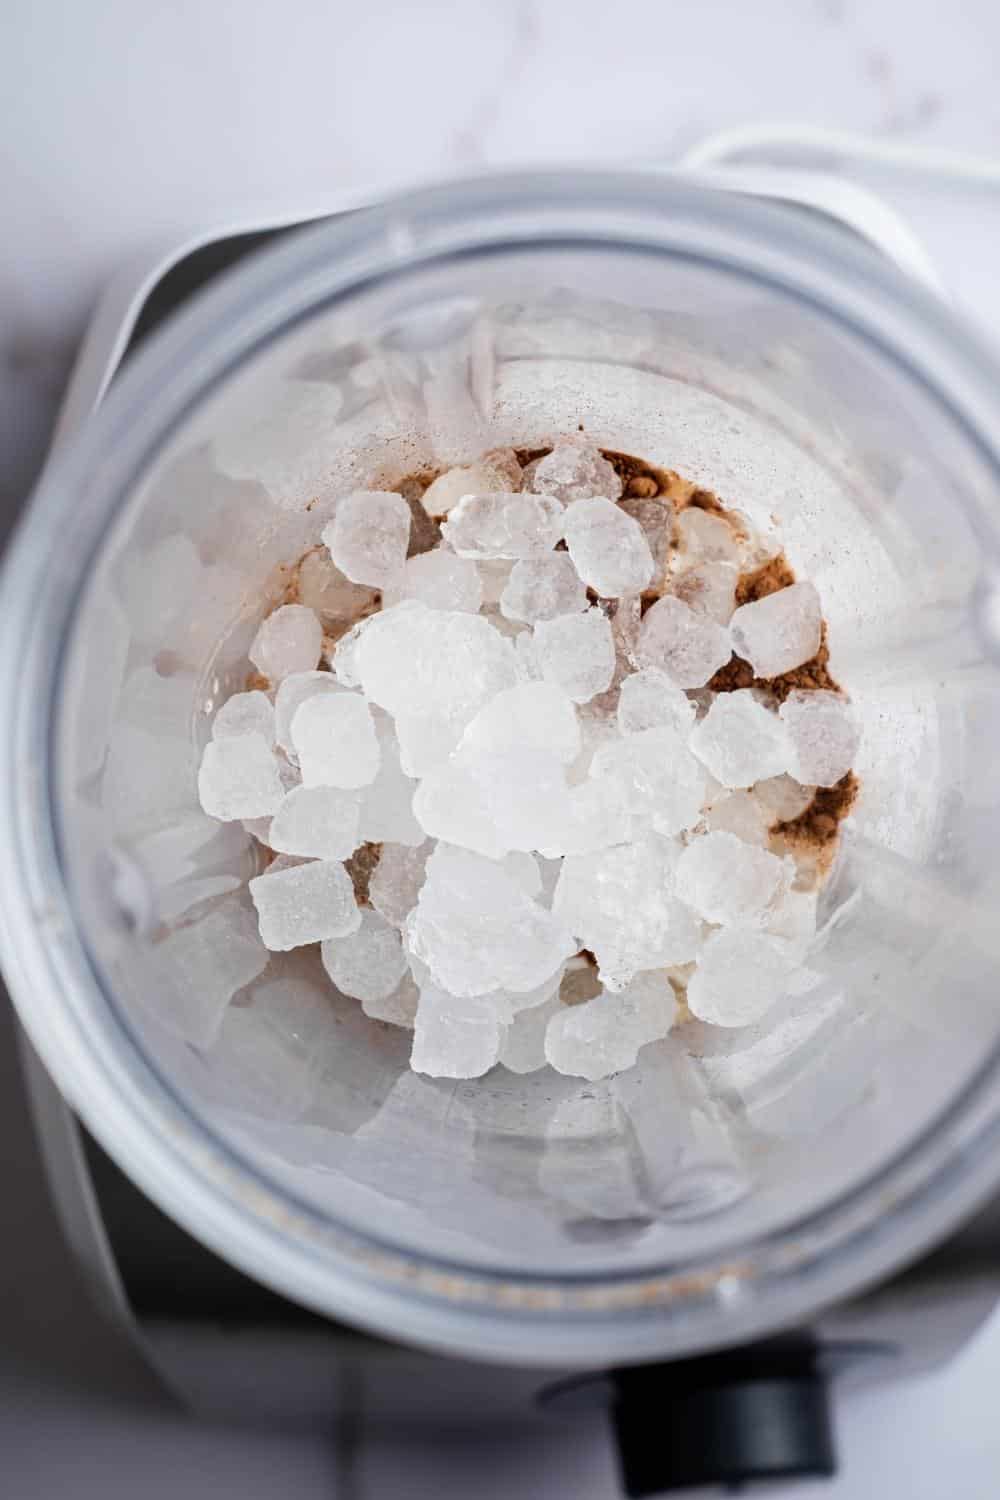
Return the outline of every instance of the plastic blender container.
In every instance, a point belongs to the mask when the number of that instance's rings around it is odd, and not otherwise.
[[[298,1302],[399,1339],[519,1363],[619,1362],[705,1350],[783,1326],[881,1275],[940,1235],[1000,1179],[1000,1007],[997,1002],[998,797],[992,748],[1000,716],[998,369],[970,329],[851,236],[781,209],[660,175],[568,173],[477,180],[423,192],[295,236],[206,292],[129,365],[93,420],[48,471],[6,560],[2,589],[2,962],[22,1019],[43,1060],[92,1133],[153,1200],[220,1255]],[[372,1023],[324,983],[313,951],[278,956],[225,1006],[229,950],[211,916],[239,907],[259,855],[242,825],[214,825],[198,809],[195,774],[215,707],[246,678],[248,642],[346,490],[385,487],[506,443],[532,449],[581,430],[595,442],[679,471],[762,523],[777,521],[792,565],[821,589],[834,674],[850,692],[862,723],[861,792],[820,906],[825,930],[808,993],[781,1001],[756,1029],[699,1029],[644,1049],[636,1070],[595,1085],[545,1071],[456,1082],[411,1073],[408,1032]]]

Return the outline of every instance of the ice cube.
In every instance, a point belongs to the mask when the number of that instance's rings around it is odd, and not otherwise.
[[[267,695],[259,691],[236,693],[221,705],[213,720],[212,729],[213,740],[250,734],[260,734],[272,747],[275,741],[275,710]]]
[[[760,1020],[785,993],[794,968],[788,949],[780,940],[748,928],[727,928],[713,934],[705,943],[687,989],[687,1005],[697,1018],[712,1025],[733,1027],[751,1025]]]
[[[352,883],[341,862],[309,861],[276,871],[273,864],[265,873],[249,882],[249,889],[258,913],[261,939],[271,951],[285,951],[310,943],[346,935],[360,927],[361,915],[356,902]]]
[[[639,666],[663,669],[681,688],[692,689],[704,686],[720,668],[730,660],[732,649],[728,631],[706,615],[697,613],[680,599],[667,595],[656,602],[643,617],[637,652]]]
[[[203,811],[222,821],[262,817],[275,813],[285,794],[276,757],[263,735],[253,733],[214,740],[205,745],[198,777],[198,794]]]
[[[427,862],[432,846],[429,841],[413,847],[388,842],[384,844],[376,867],[369,882],[369,898],[373,907],[392,925],[402,928],[417,900],[425,879]]]
[[[551,496],[520,493],[493,494],[467,495],[457,504],[442,527],[442,536],[459,556],[476,559],[515,559],[526,558],[552,549],[559,538],[564,508]]]
[[[536,557],[519,560],[513,566],[499,599],[502,614],[509,619],[534,623],[541,620],[549,620],[583,611],[587,606],[586,590],[569,554],[561,551],[552,551]]]
[[[569,794],[571,822],[565,842],[564,852],[568,854],[587,854],[627,842],[631,834],[632,822],[629,787],[620,779],[613,777],[595,777],[571,788]]]
[[[774,819],[760,801],[748,791],[737,790],[719,798],[712,803],[705,817],[705,827],[710,832],[729,832],[746,843],[761,847],[767,846],[769,827]]]
[[[415,778],[423,777],[446,762],[457,747],[463,733],[462,722],[438,716],[399,714],[395,721],[402,769],[407,776]]]
[[[720,831],[697,837],[680,853],[675,872],[675,889],[677,896],[703,919],[714,924],[741,926],[762,926],[769,910],[780,898],[794,872],[790,864],[763,849],[746,843],[732,833]]]
[[[322,530],[322,540],[328,549],[335,565],[353,582],[380,589],[393,582],[401,572],[406,558],[411,526],[410,510],[405,500],[396,492],[374,491],[356,491],[340,499],[332,521]]]
[[[729,788],[746,788],[759,781],[777,776],[788,769],[792,752],[785,728],[777,715],[757,701],[751,688],[717,695],[704,718],[697,724],[690,737],[690,748],[720,783]]]
[[[618,993],[606,989],[593,999],[571,1007],[563,1006],[550,1022],[545,1037],[545,1057],[558,1072],[595,1081],[633,1066],[642,1046],[667,1035],[675,1021],[677,1008],[673,991],[666,977],[661,973],[640,973]]]
[[[359,845],[359,797],[357,793],[330,786],[301,786],[288,793],[271,821],[268,839],[269,846],[276,851],[324,860],[346,860]]]
[[[381,757],[378,774],[361,796],[360,833],[363,840],[378,843],[395,843],[415,847],[423,843],[426,835],[414,816],[413,801],[416,783],[404,774],[400,762],[400,750],[391,723],[382,715],[377,728]]]
[[[645,668],[626,677],[622,683],[617,712],[619,728],[623,734],[638,733],[653,728],[670,727],[686,739],[694,722],[695,708],[682,689],[665,673],[656,668]]]
[[[270,681],[275,683],[292,674],[310,671],[316,668],[321,656],[323,635],[321,623],[312,610],[300,605],[292,604],[279,607],[263,621],[249,649],[248,655],[255,667]]]
[[[779,709],[779,715],[787,730],[792,748],[791,771],[799,782],[826,787],[834,786],[851,768],[859,745],[859,731],[846,701],[833,692],[794,690]]]
[[[438,982],[454,995],[482,996],[500,987],[518,994],[530,991],[552,977],[576,947],[560,920],[528,897],[500,865],[464,850],[439,844],[428,861],[427,876],[417,904],[407,921],[407,940],[413,954],[429,967]]]
[[[468,558],[458,556],[448,548],[441,546],[408,559],[400,576],[384,589],[384,604],[390,607],[404,599],[415,599],[433,609],[478,613],[482,603],[482,582],[475,562]]]
[[[226,896],[198,920],[174,931],[148,949],[149,988],[157,994],[157,1014],[167,1028],[198,1048],[210,1047],[217,1034],[231,996],[254,980],[264,969],[270,957],[260,940],[252,912],[235,896]]]
[[[437,517],[449,514],[464,496],[503,492],[509,493],[520,489],[520,469],[516,476],[509,462],[492,463],[485,461],[478,464],[448,469],[432,482],[423,494],[422,503],[428,514]]]
[[[399,931],[377,912],[363,909],[360,924],[354,932],[324,941],[321,946],[321,955],[324,968],[337,989],[342,993],[363,1001],[385,1000],[397,989],[408,966]]]
[[[598,779],[609,777],[624,786],[629,811],[644,824],[667,836],[674,835],[694,826],[700,819],[704,796],[705,779],[703,769],[674,728],[663,726],[627,735],[598,749],[592,762],[591,776]]]
[[[361,680],[366,696],[397,718],[402,715],[426,715],[466,721],[495,694],[517,683],[514,649],[484,618],[463,613],[431,610],[418,602],[409,602],[372,617],[358,639],[357,654]]]
[[[549,1022],[564,1009],[557,995],[545,1003],[522,1011],[516,1015],[504,1031],[499,1054],[499,1062],[510,1071],[519,1074],[525,1074],[537,1071],[546,1066],[545,1037]]]
[[[663,576],[674,528],[674,512],[671,503],[665,498],[627,496],[620,501],[620,509],[633,518],[642,530],[654,562],[654,581]]]
[[[277,743],[286,755],[298,763],[291,737],[292,720],[299,707],[310,698],[326,694],[334,694],[344,691],[343,687],[330,672],[309,671],[294,674],[284,679],[278,687],[274,707],[274,732]]]
[[[415,1020],[413,1046],[410,1065],[414,1071],[435,1077],[476,1078],[488,1072],[497,1063],[502,1036],[502,1026],[490,1004],[469,998],[460,1001],[437,985],[430,983],[421,989]]]
[[[592,608],[584,612],[538,623],[534,631],[534,656],[544,679],[560,684],[574,701],[582,704],[607,689],[611,682],[615,666],[615,652],[611,626],[600,609]]]
[[[600,596],[610,598],[639,594],[650,584],[654,573],[653,559],[642,529],[637,522],[609,500],[601,497],[576,500],[565,510],[562,526],[570,557],[581,579]]]
[[[813,799],[815,787],[802,785],[786,774],[756,782],[753,789],[755,798],[770,815],[770,823],[795,820],[809,806]]]
[[[256,819],[243,819],[239,821],[246,832],[263,845],[269,847],[269,840],[271,817],[267,816]]]
[[[678,517],[677,528],[679,549],[690,559],[697,562],[722,562],[730,564],[738,568],[741,560],[741,548],[729,524],[720,517],[693,506],[687,506]]]
[[[339,685],[348,688],[358,688],[361,684],[359,665],[359,648],[363,631],[382,616],[372,615],[358,622],[336,641],[332,653],[328,658],[332,676]]]
[[[372,1019],[410,1030],[414,1028],[419,999],[419,990],[411,974],[406,972],[395,990],[388,997],[373,999],[363,999],[362,1008],[365,1015]]]
[[[582,442],[564,442],[557,445],[535,465],[531,482],[539,493],[555,496],[564,504],[590,497],[604,497],[613,502],[621,496],[622,484],[615,470],[594,445]]]
[[[574,704],[561,686],[550,681],[524,683],[500,693],[482,708],[466,727],[458,748],[459,757],[472,753],[500,753],[517,749],[546,751],[561,762],[569,764],[579,753],[582,744]]]
[[[739,576],[738,570],[733,565],[722,562],[707,562],[687,569],[676,578],[672,590],[673,594],[697,613],[705,616],[724,626],[728,624],[734,614],[736,589]]]
[[[678,850],[671,841],[653,835],[597,853],[564,858],[553,901],[553,913],[597,959],[603,982],[608,989],[621,989],[638,971],[689,962],[697,956],[702,943],[702,925],[692,911],[678,900],[674,891],[674,871]]]
[[[368,702],[359,693],[341,692],[308,697],[295,711],[291,725],[292,742],[299,761],[303,783],[306,787],[329,786],[354,789],[369,785],[375,779],[380,763],[380,748]]]
[[[371,609],[377,601],[377,590],[351,581],[335,564],[325,548],[318,548],[303,557],[297,569],[298,602],[313,610],[323,622],[332,625],[356,620]]]
[[[542,884],[538,861],[535,856],[527,852],[515,851],[508,854],[501,863],[508,876],[516,882],[529,897],[536,898],[541,894]]]
[[[549,856],[564,853],[571,830],[570,797],[559,761],[543,751],[513,749],[497,754],[467,751],[425,777],[415,794],[412,808],[425,833],[496,860],[512,850],[538,850]]]
[[[743,605],[733,614],[730,626],[733,647],[737,654],[749,662],[757,676],[768,679],[790,671],[813,658],[820,648],[822,624],[821,603],[815,586],[807,581],[791,585],[754,602]]]

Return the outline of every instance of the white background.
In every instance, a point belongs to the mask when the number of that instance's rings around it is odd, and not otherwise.
[[[696,5],[667,0],[354,0],[3,0],[0,4],[0,510],[10,512],[30,488],[76,343],[100,288],[127,256],[187,231],[321,203],[327,197],[517,161],[670,159],[716,128],[766,121],[829,126],[1000,158],[1000,9],[993,0],[877,0],[702,0]],[[323,1433],[308,1439],[196,1429],[158,1410],[137,1372],[89,1312],[62,1255],[29,1155],[23,1118],[7,1126],[0,1181],[8,1250],[0,1252],[0,1390],[4,1491],[13,1500],[60,1497],[301,1497],[570,1495],[582,1500],[616,1493],[609,1450],[600,1425],[528,1450],[516,1442],[366,1441],[350,1462]],[[1000,1492],[1000,1426],[996,1414],[1000,1321],[993,1320],[946,1373],[844,1402],[839,1416],[844,1473],[836,1483],[782,1490],[791,1497],[905,1495],[908,1500],[994,1500]],[[3,1095],[18,1108],[10,1057],[3,1055]]]

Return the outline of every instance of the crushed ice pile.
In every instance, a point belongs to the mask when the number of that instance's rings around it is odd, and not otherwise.
[[[326,648],[319,617],[302,603],[280,606],[262,623],[249,654],[270,690],[237,693],[219,708],[198,776],[202,808],[218,820],[239,820],[277,857],[249,884],[263,944],[275,953],[318,942],[329,979],[373,1018],[414,1030],[412,1068],[434,1076],[477,1078],[499,1062],[520,1073],[545,1066],[592,1081],[632,1066],[640,1049],[672,1029],[681,995],[700,1021],[729,1028],[753,1023],[797,983],[814,933],[816,896],[790,854],[768,848],[771,825],[804,809],[817,786],[833,786],[852,766],[858,736],[845,700],[830,691],[792,691],[779,706],[756,688],[712,694],[705,685],[736,651],[761,679],[788,672],[813,658],[821,642],[821,600],[807,581],[735,608],[737,579],[771,554],[748,526],[662,500],[624,501],[617,472],[594,447],[564,442],[523,473],[509,451],[439,477],[423,497],[428,510],[444,518],[437,547],[410,557],[411,508],[392,491],[346,495],[322,535],[330,575],[382,594],[382,607]],[[361,908],[348,862],[363,844],[382,846]],[[600,985],[582,1002],[573,977],[596,961]]]

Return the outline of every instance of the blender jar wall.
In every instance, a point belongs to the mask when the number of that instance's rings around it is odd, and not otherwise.
[[[675,222],[628,199],[612,244],[599,193],[582,209],[489,212],[480,192],[477,223],[457,229],[481,243],[421,250],[419,204],[414,245],[374,276],[346,280],[335,297],[322,294],[323,256],[264,332],[214,360],[102,505],[72,591],[58,690],[59,759],[54,808],[75,915],[103,988],[85,998],[115,1041],[183,1102],[208,1153],[227,1146],[275,1198],[405,1253],[503,1277],[622,1279],[706,1261],[777,1234],[876,1175],[971,1083],[997,1039],[988,986],[995,950],[985,916],[993,884],[996,801],[984,752],[983,704],[997,701],[981,602],[992,587],[994,473],[948,403],[872,333],[766,266],[784,221],[766,219],[753,246],[721,246],[709,211],[696,248],[684,195]],[[346,487],[380,485],[504,442],[538,446],[582,426],[595,441],[676,469],[760,520],[777,517],[791,562],[821,588],[833,663],[863,718],[862,796],[827,903],[837,914],[809,1003],[785,1005],[752,1035],[700,1037],[690,1059],[669,1043],[646,1049],[637,1073],[597,1087],[545,1074],[446,1085],[408,1073],[406,1035],[366,1023],[353,1002],[332,1002],[311,955],[289,955],[258,975],[212,1037],[192,1036],[178,1016],[191,983],[211,984],[212,946],[164,960],[169,943],[222,907],[237,914],[255,857],[250,839],[208,823],[196,806],[194,775],[212,710],[242,680],[251,633]]]

